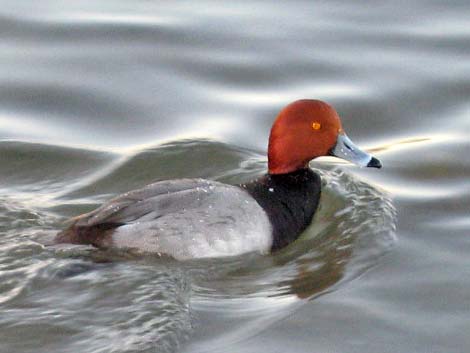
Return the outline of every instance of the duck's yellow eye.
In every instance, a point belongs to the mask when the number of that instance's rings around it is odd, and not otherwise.
[[[318,122],[313,122],[312,124],[312,128],[315,130],[319,130],[321,128],[321,124]]]

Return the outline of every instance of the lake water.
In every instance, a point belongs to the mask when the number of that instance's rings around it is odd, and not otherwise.
[[[464,352],[470,350],[470,3],[466,1],[287,1],[192,2],[188,1],[3,1],[0,7],[0,352],[10,352],[395,352]],[[271,257],[252,254],[231,258],[184,262],[126,253],[109,253],[82,246],[49,247],[48,242],[69,217],[90,210],[111,197],[157,180],[186,177],[202,177],[232,183],[240,183],[265,173],[267,137],[273,118],[284,105],[297,98],[319,98],[334,104],[351,139],[381,159],[384,169],[360,169],[335,159],[318,159],[310,165],[323,176],[324,191],[314,223],[297,242]]]

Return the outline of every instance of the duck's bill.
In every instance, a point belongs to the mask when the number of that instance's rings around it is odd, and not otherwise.
[[[358,148],[349,138],[345,133],[340,133],[338,136],[337,142],[334,148],[330,152],[331,155],[348,161],[363,167],[367,167],[380,168],[382,167],[381,163],[378,159],[367,153]]]

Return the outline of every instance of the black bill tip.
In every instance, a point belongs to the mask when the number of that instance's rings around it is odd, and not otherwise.
[[[376,158],[374,157],[373,156],[367,165],[367,167],[377,168],[381,168],[382,166],[381,162]]]

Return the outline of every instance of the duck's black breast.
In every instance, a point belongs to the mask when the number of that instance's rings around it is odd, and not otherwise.
[[[284,247],[298,238],[301,233],[306,229],[311,222],[319,202],[321,190],[321,179],[319,175],[310,169],[306,168],[292,173],[272,175],[268,174],[257,180],[247,184],[239,185],[243,188],[253,197],[266,212],[272,225],[273,231],[273,241],[271,250],[275,251]]]

